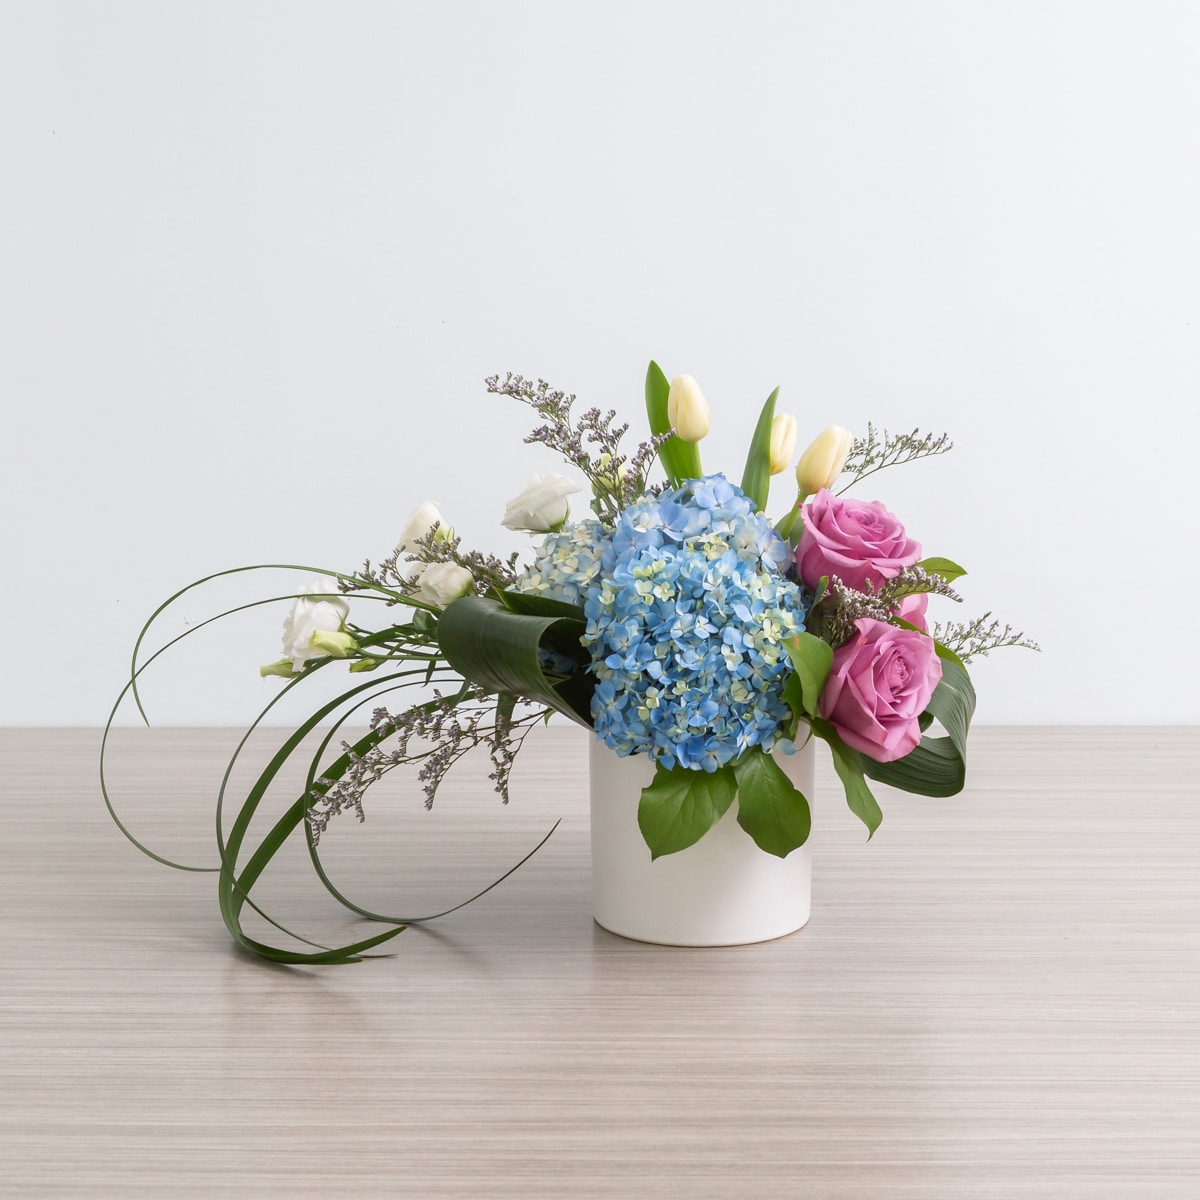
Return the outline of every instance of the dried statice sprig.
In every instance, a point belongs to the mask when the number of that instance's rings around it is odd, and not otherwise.
[[[350,810],[361,823],[366,818],[362,800],[368,788],[396,767],[419,764],[418,778],[426,795],[426,808],[431,808],[438,790],[452,766],[467,753],[481,745],[487,748],[493,767],[489,777],[505,805],[509,800],[508,787],[512,765],[531,727],[545,717],[547,709],[524,704],[522,714],[504,713],[484,691],[469,687],[451,697],[435,691],[434,699],[394,715],[382,706],[373,712],[369,728],[379,741],[363,754],[356,754],[348,743],[341,743],[349,764],[339,779],[318,778],[311,793],[307,818],[316,843],[332,818]]]
[[[937,594],[961,603],[962,598],[944,578],[915,565],[904,569],[894,578],[886,581],[877,588],[868,582],[865,590],[854,589],[835,576],[830,578],[828,592],[833,601],[832,610],[823,615],[822,634],[836,647],[851,639],[856,631],[855,621],[865,618],[886,622],[898,615],[903,599],[920,594]]]
[[[1002,623],[989,612],[969,622],[937,622],[932,629],[932,636],[966,662],[977,656],[986,657],[990,651],[1006,647],[1019,647],[1040,651],[1040,645],[1026,638],[1024,631],[1014,631],[1010,625]]]
[[[367,559],[358,576],[368,583],[409,594],[417,591],[418,583],[413,570],[413,564],[451,563],[465,568],[474,577],[476,593],[484,596],[492,590],[506,590],[515,585],[520,554],[516,551],[504,560],[476,551],[462,551],[460,538],[455,535],[445,537],[439,525],[435,524],[428,533],[415,539],[412,544],[416,553],[407,553],[407,547],[399,548],[375,567]],[[344,593],[363,586],[352,581],[340,581],[339,586]]]
[[[502,381],[497,374],[484,381],[489,393],[509,396],[529,405],[545,423],[537,427],[524,439],[527,444],[542,444],[555,451],[584,475],[591,484],[595,499],[593,507],[602,522],[613,524],[621,510],[644,492],[646,476],[663,443],[670,439],[671,433],[656,435],[639,444],[631,456],[621,453],[620,442],[629,429],[628,423],[613,426],[617,411],[589,408],[573,422],[571,411],[577,397],[554,389],[544,380],[531,381],[509,372]]]
[[[870,475],[891,466],[945,453],[954,447],[946,433],[937,436],[931,433],[921,435],[916,428],[908,433],[893,434],[885,429],[881,433],[869,422],[866,437],[854,439],[843,469],[851,477],[838,491],[839,495]]]

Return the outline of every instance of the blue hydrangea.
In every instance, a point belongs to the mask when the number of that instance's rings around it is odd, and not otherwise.
[[[741,491],[719,475],[687,483],[678,490],[639,501],[623,511],[610,541],[601,548],[602,572],[593,576],[584,605],[588,623],[584,643],[590,650],[597,683],[591,709],[597,735],[620,755],[645,753],[663,764],[713,772],[755,745],[771,750],[790,711],[781,695],[791,668],[782,642],[802,629],[804,612],[799,588],[782,575],[789,549]]]
[[[602,554],[609,536],[603,525],[597,520],[585,520],[548,535],[537,549],[533,563],[516,582],[513,590],[583,606],[589,591],[598,580],[602,567]]]

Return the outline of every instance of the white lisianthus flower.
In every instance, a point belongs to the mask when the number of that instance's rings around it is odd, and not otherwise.
[[[398,554],[415,553],[418,548],[414,545],[418,539],[427,535],[437,526],[440,534],[449,531],[436,503],[430,500],[426,500],[416,506],[412,511],[400,535],[396,549]]]
[[[297,597],[283,624],[283,652],[295,671],[302,670],[307,660],[326,656],[330,651],[313,646],[313,634],[344,634],[344,622],[350,607],[342,595],[328,592],[329,583],[314,583],[305,589],[305,594]]]
[[[538,533],[545,533],[560,530],[567,519],[569,507],[566,497],[583,489],[559,474],[546,475],[534,474],[525,489],[508,503],[502,525],[508,529]]]
[[[418,564],[409,579],[417,585],[414,592],[415,597],[427,604],[443,609],[457,599],[474,591],[475,585],[474,577],[466,568],[452,563]]]

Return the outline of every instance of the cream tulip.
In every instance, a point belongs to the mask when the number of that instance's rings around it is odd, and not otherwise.
[[[668,396],[667,413],[672,430],[683,442],[696,443],[703,439],[710,430],[710,411],[706,400],[695,378],[689,375],[679,375],[671,383]]]
[[[796,445],[798,429],[795,417],[790,414],[780,414],[775,416],[772,423],[769,452],[770,462],[770,474],[775,475],[784,471],[789,465]]]
[[[796,478],[802,496],[813,495],[823,488],[830,489],[841,473],[852,445],[852,434],[845,428],[835,425],[827,428],[814,440],[801,456],[796,468]]]

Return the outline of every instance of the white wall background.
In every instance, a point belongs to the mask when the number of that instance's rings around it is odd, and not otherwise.
[[[967,564],[968,610],[994,609],[1040,639],[1044,654],[997,653],[975,671],[982,723],[1200,721],[1193,609],[1200,582],[1194,500],[1200,397],[1200,6],[1184,3],[640,3],[72,4],[0,2],[0,363],[5,645],[0,725],[103,723],[142,619],[177,586],[223,566],[287,561],[350,568],[388,551],[411,505],[432,495],[471,544],[507,549],[520,543],[496,524],[504,502],[534,469],[556,469],[544,450],[522,446],[526,412],[484,395],[483,376],[508,369],[541,376],[638,421],[646,360],[699,377],[717,416],[705,463],[738,474],[757,407],[775,383],[807,436],[830,422],[948,429],[959,444],[952,456],[881,476],[877,490],[927,548]],[[236,619],[146,683],[151,713],[164,723],[241,724],[271,690],[255,669],[277,655],[283,604]],[[188,600],[170,633],[206,617],[220,601],[289,590],[287,572]]]

